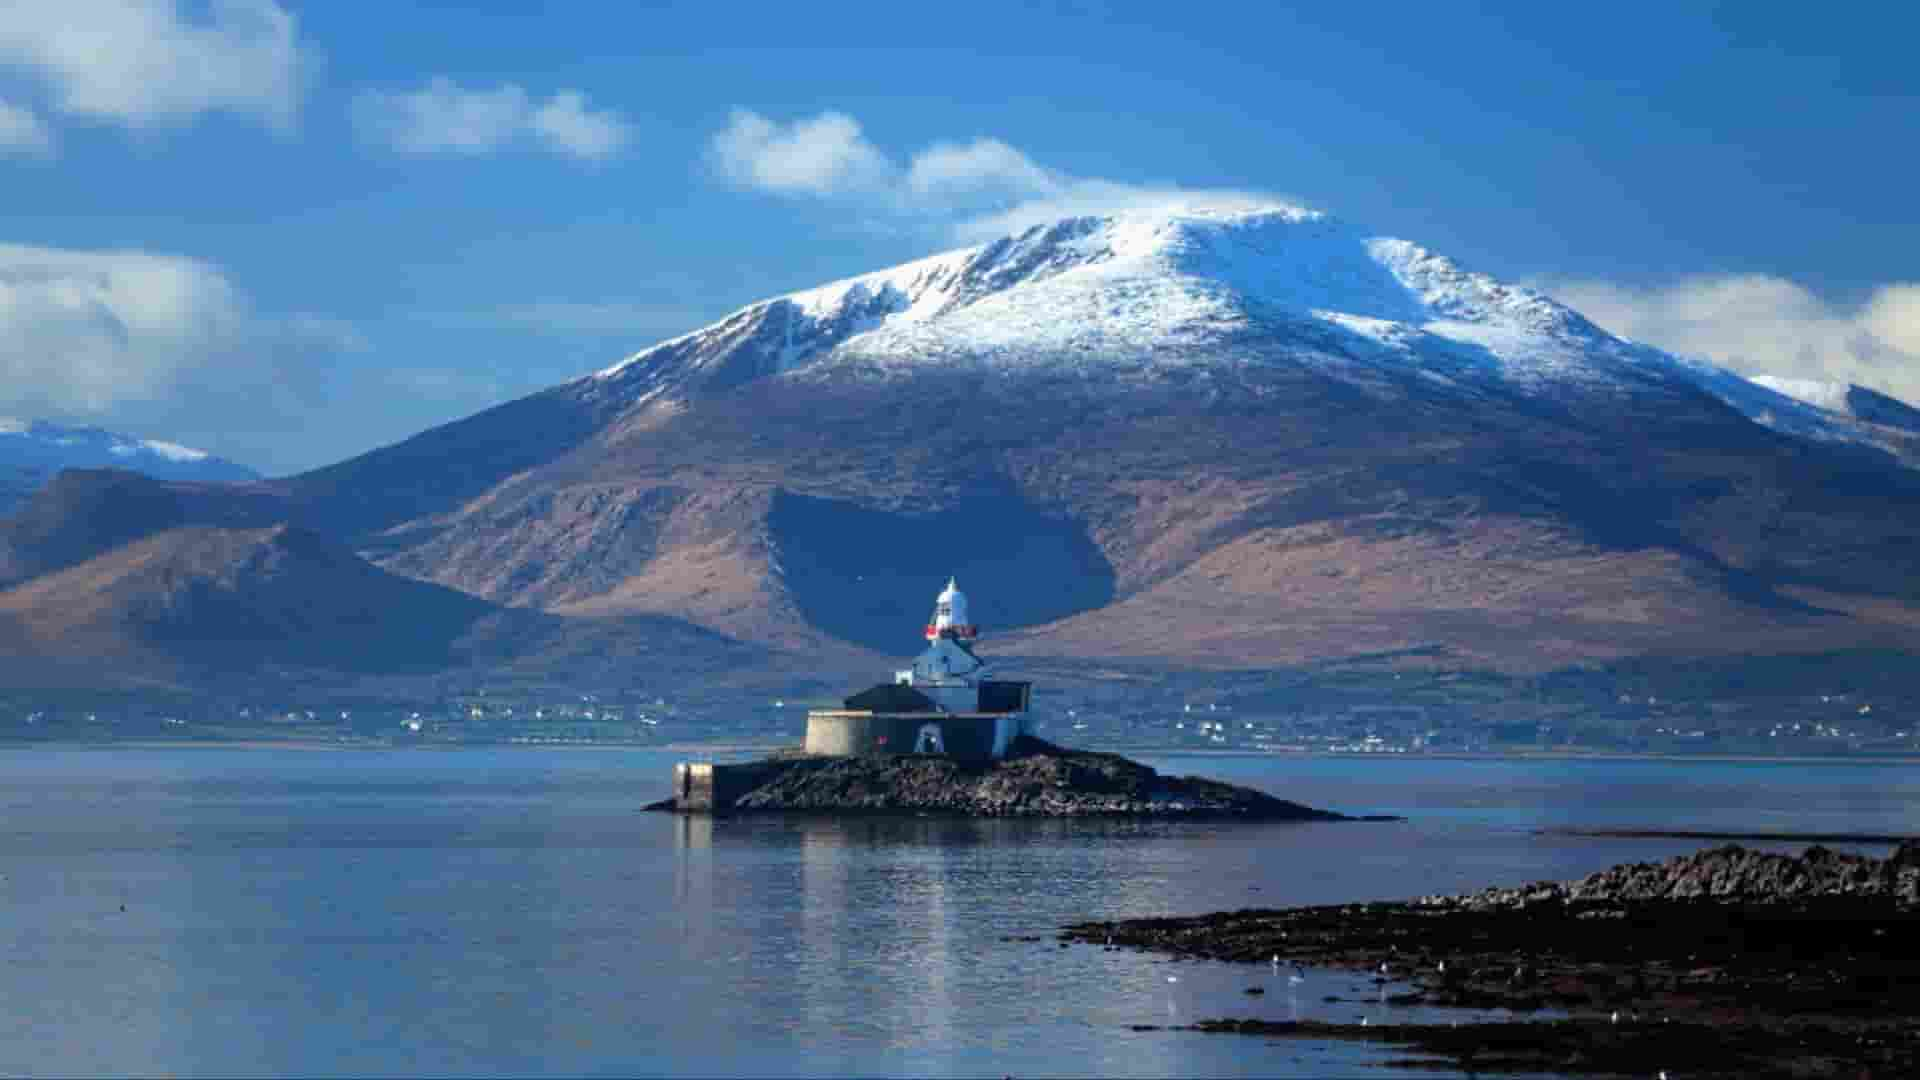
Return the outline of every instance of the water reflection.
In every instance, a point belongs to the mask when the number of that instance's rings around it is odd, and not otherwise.
[[[1387,987],[1347,974],[1202,964],[1054,942],[1060,925],[1083,919],[1346,901],[1584,873],[1621,860],[1659,858],[1699,846],[1687,841],[1590,841],[1534,834],[1520,818],[1493,827],[1436,815],[1400,825],[1183,825],[1149,822],[684,817],[636,813],[671,765],[666,757],[526,752],[306,754],[192,750],[0,753],[0,995],[0,1073],[120,1073],[1172,1075],[1348,1075],[1374,1052],[1129,1029],[1208,1016],[1404,1020]],[[1739,788],[1738,804],[1779,811],[1833,797],[1816,773],[1702,767],[1702,783]],[[1487,780],[1475,763],[1429,763],[1420,790],[1469,796]],[[1274,763],[1253,781],[1281,790],[1300,779],[1298,763]],[[1918,819],[1920,796],[1871,811]],[[1584,797],[1600,800],[1608,773],[1588,770]],[[1596,800],[1594,818],[1621,812]]]

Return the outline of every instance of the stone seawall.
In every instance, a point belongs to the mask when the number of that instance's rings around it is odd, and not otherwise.
[[[765,782],[776,762],[764,761],[734,764],[719,764],[699,762],[679,762],[674,767],[674,801],[686,810],[708,812],[729,807],[741,797]]]
[[[809,713],[804,749],[811,755],[852,756],[867,754],[936,752],[952,758],[979,761],[1002,755],[1018,733],[1022,717],[1015,715],[934,713],[884,713],[853,711],[817,710]]]

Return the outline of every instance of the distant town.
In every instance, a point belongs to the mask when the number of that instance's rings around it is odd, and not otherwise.
[[[1690,683],[1665,672],[1633,676],[1573,672],[1522,680],[1479,673],[1358,670],[1128,676],[1076,681],[1048,675],[1033,703],[1037,734],[1064,745],[1119,750],[1385,755],[1426,754],[1631,754],[1815,756],[1920,755],[1920,690],[1870,662],[1825,672],[1834,685],[1809,692],[1807,671],[1780,671],[1781,688],[1737,674],[1689,671]],[[344,699],[337,694],[196,696],[40,694],[15,690],[0,697],[0,739],[9,742],[173,741],[381,746],[513,745],[764,748],[800,742],[808,708],[839,707],[840,697],[813,686],[786,696],[729,689],[572,691],[517,687],[471,687],[413,700]]]

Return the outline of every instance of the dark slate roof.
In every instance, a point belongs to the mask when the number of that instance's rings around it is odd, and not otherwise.
[[[935,702],[911,686],[890,684],[880,684],[846,698],[844,704],[847,709],[880,712],[929,712],[938,711]]]

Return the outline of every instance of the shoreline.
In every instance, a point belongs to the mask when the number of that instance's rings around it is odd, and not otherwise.
[[[1920,838],[1909,835],[1867,833],[1810,833],[1742,832],[1682,829],[1553,827],[1536,830],[1536,835],[1544,835],[1607,839],[1679,839],[1824,844],[1834,843],[1890,845],[1895,846]]]
[[[1905,752],[1842,754],[1798,754],[1678,753],[1583,751],[1427,751],[1402,753],[1296,750],[1222,749],[1173,747],[1165,749],[1129,747],[1125,751],[1148,756],[1238,757],[1264,759],[1337,759],[1345,761],[1385,760],[1392,761],[1429,760],[1494,761],[1610,761],[1764,763],[1799,764],[1920,764],[1920,752]]]
[[[1219,912],[1207,915],[1075,923],[1058,932],[1061,945],[1084,944],[1259,966],[1327,968],[1373,974],[1388,1005],[1507,1010],[1519,1017],[1551,1010],[1555,1019],[1438,1024],[1349,1024],[1220,1018],[1200,1021],[1181,1030],[1287,1038],[1362,1039],[1414,1048],[1463,1069],[1655,1075],[1780,1076],[1920,1075],[1920,976],[1908,959],[1920,946],[1920,842],[1908,841],[1885,860],[1815,847],[1794,857],[1726,845],[1656,863],[1623,864],[1582,879],[1393,902]]]
[[[1673,764],[1703,763],[1824,764],[1865,767],[1920,763],[1920,753],[1813,755],[1683,754],[1584,752],[1458,752],[1374,753],[1131,746],[1111,749],[1097,747],[1075,748],[1090,753],[1125,754],[1145,757],[1271,760],[1310,759],[1350,762],[1374,761],[1607,762],[1637,761]],[[230,740],[188,737],[176,740],[144,738],[12,738],[0,740],[0,748],[157,748],[190,747],[340,749],[438,749],[518,747],[532,749],[625,749],[692,754],[771,753],[797,745],[793,739],[760,742],[731,739],[710,741],[684,739],[661,743],[620,740],[585,740],[560,743],[521,742],[510,739],[445,741],[345,742],[311,739],[240,738]],[[1716,838],[1723,834],[1683,833],[1680,838]],[[1727,833],[1726,838],[1742,839],[1742,834]]]

